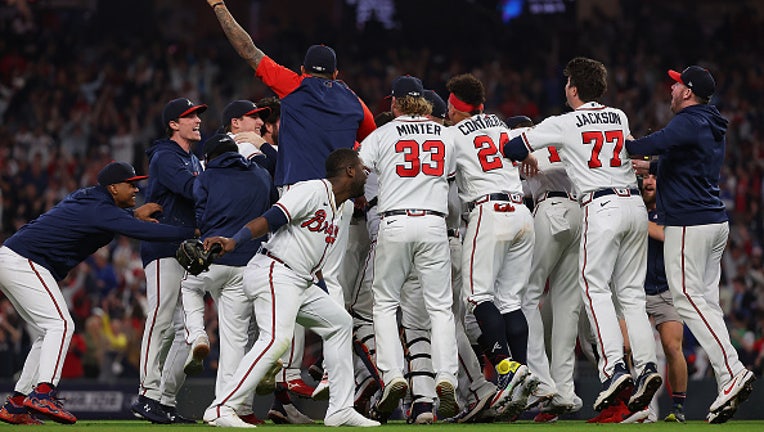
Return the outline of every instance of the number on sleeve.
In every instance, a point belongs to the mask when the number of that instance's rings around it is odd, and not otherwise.
[[[549,146],[548,149],[549,154],[550,154],[548,159],[550,163],[561,162],[561,159],[555,146]]]

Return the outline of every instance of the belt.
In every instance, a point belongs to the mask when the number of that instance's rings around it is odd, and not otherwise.
[[[518,194],[494,193],[484,195],[474,200],[468,204],[468,211],[472,211],[475,207],[486,202],[491,201],[502,201],[511,202],[517,204],[523,204],[523,199],[522,195]]]
[[[571,200],[577,202],[577,195],[562,191],[550,191],[542,194],[536,199],[535,204],[538,204],[549,198],[566,198]]]
[[[447,232],[448,237],[457,238],[461,237],[460,236],[460,234],[459,229],[448,229]]]
[[[580,196],[580,205],[584,206],[588,204],[594,200],[604,196],[615,195],[619,197],[623,197],[640,196],[640,191],[635,188],[604,188],[593,192],[585,193]]]
[[[372,208],[376,206],[378,203],[378,198],[376,195],[375,197],[368,201],[366,208],[367,211]]]
[[[268,257],[281,264],[287,268],[291,270],[291,267],[287,264],[281,259],[276,256],[266,249],[265,248],[261,248],[259,252],[260,253]]]
[[[447,216],[445,214],[437,211],[420,209],[400,209],[398,210],[394,210],[388,211],[381,213],[381,217],[398,216],[403,215],[413,217],[417,217],[429,215],[443,217]]]

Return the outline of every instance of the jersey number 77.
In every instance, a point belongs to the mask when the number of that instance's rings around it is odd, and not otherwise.
[[[623,130],[611,130],[609,131],[592,131],[582,132],[582,143],[586,145],[593,144],[592,154],[588,163],[589,168],[598,168],[602,167],[600,156],[604,143],[614,144],[613,151],[613,155],[610,161],[610,167],[619,167],[623,164],[619,156],[624,144]]]

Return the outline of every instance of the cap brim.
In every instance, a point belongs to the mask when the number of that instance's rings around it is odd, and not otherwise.
[[[199,104],[201,105],[196,105],[189,108],[178,116],[178,118],[181,118],[189,115],[196,112],[201,113],[207,110],[207,104]]]
[[[250,116],[263,111],[267,111],[270,113],[271,110],[270,107],[259,107],[245,113],[244,116]]]
[[[674,70],[668,70],[668,75],[676,82],[684,84],[681,78],[681,73]]]
[[[147,179],[148,177],[147,175],[144,175],[140,176],[134,176],[124,180],[124,182],[132,182]]]

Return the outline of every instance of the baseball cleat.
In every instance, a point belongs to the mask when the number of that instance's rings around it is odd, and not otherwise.
[[[258,384],[255,391],[257,395],[267,395],[273,392],[276,388],[276,374],[282,369],[283,365],[283,361],[277,358],[277,361],[271,366],[263,377]]]
[[[456,397],[454,385],[450,382],[445,380],[437,383],[435,390],[439,400],[439,403],[437,411],[439,418],[447,418],[452,417],[458,413],[458,405],[456,401]]]
[[[664,422],[672,422],[685,423],[686,421],[684,410],[682,405],[678,404],[673,406],[670,413],[664,418]]]
[[[479,418],[481,413],[485,410],[493,397],[493,393],[486,396],[470,404],[454,417],[444,419],[445,422],[454,423],[468,423],[473,422]]]
[[[170,422],[170,423],[181,424],[196,424],[196,420],[184,417],[178,413],[176,407],[162,404],[160,404],[161,408],[165,411]]]
[[[433,413],[433,403],[423,402],[417,402],[413,403],[409,414],[406,420],[408,424],[431,424],[435,421],[435,417]]]
[[[292,380],[286,381],[286,389],[291,392],[298,396],[306,398],[311,398],[315,388],[311,386],[304,382],[303,378],[297,378]]]
[[[534,417],[533,421],[536,423],[554,423],[558,421],[559,417],[558,415],[546,412],[540,412]]]
[[[267,414],[267,418],[271,420],[276,424],[311,424],[315,422],[312,419],[301,412],[292,404],[283,404],[277,400],[275,400]]]
[[[162,424],[167,424],[171,423],[171,419],[169,418],[159,402],[143,395],[139,395],[137,400],[131,405],[131,410],[137,417],[145,419],[153,423]]]
[[[613,375],[601,385],[603,389],[599,394],[595,401],[593,408],[597,411],[600,411],[616,402],[619,394],[626,389],[630,389],[633,385],[633,379],[626,369],[623,363],[618,363],[615,366]]]
[[[361,385],[357,386],[354,401],[354,408],[360,413],[368,412],[370,401],[372,397],[380,388],[379,383],[373,377],[369,376]]]
[[[367,418],[358,413],[351,407],[346,407],[327,416],[324,421],[324,425],[334,427],[341,426],[364,427],[373,427],[380,426],[379,422]]]
[[[14,403],[13,398],[8,397],[5,404],[0,407],[0,421],[11,424],[31,425],[44,424],[44,422],[32,416],[27,408],[23,406],[23,396],[19,396],[20,403]]]
[[[706,419],[708,423],[715,424],[720,424],[725,423],[733,417],[737,410],[737,405],[734,400],[731,402],[714,412],[709,412]]]
[[[384,386],[383,393],[379,400],[375,405],[374,410],[381,415],[388,416],[397,408],[401,398],[404,397],[408,389],[408,383],[403,377],[396,377]]]
[[[250,414],[243,415],[239,415],[239,418],[243,421],[249,424],[256,425],[260,425],[265,424],[265,421],[257,417],[254,413],[250,413]]]
[[[722,386],[722,389],[716,399],[709,408],[709,412],[715,412],[720,410],[734,400],[737,407],[748,398],[752,391],[752,387],[753,383],[756,379],[755,375],[748,369],[743,369]]]
[[[208,337],[205,335],[197,338],[193,343],[184,367],[184,374],[191,376],[195,376],[201,374],[204,370],[203,360],[210,354],[210,343]]]
[[[28,410],[46,416],[56,422],[66,424],[73,424],[77,421],[76,417],[65,409],[62,403],[55,395],[55,390],[51,390],[47,392],[38,392],[39,384],[36,390],[32,392],[24,399],[23,404]]]
[[[633,392],[627,404],[631,411],[636,411],[640,410],[649,404],[653,397],[660,387],[662,383],[662,378],[658,372],[655,364],[649,361],[645,366],[642,372],[638,377],[635,384]]]
[[[310,397],[314,400],[325,400],[329,399],[330,387],[329,388],[328,374],[324,373],[323,377],[319,383],[315,388]]]

